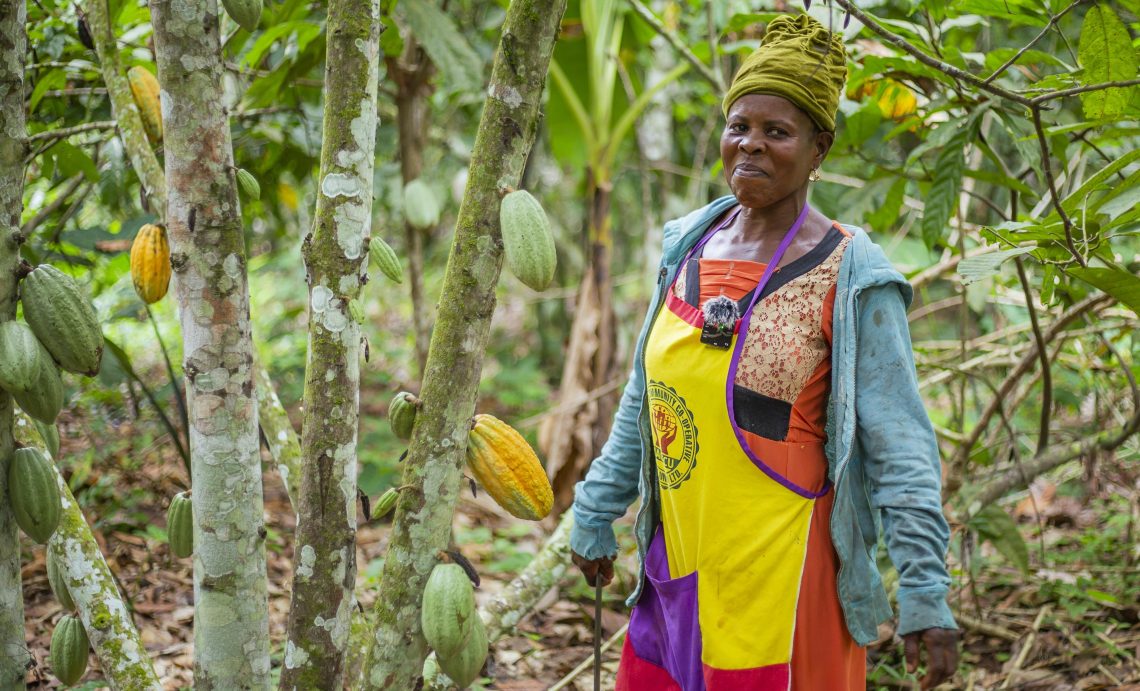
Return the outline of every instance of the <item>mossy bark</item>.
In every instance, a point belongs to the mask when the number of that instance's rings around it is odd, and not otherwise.
[[[245,253],[228,121],[224,103],[217,0],[153,0],[150,4],[162,98],[167,189],[167,223],[182,331],[194,503],[195,688],[200,690],[268,688],[270,668],[262,487]]]
[[[453,513],[461,482],[469,420],[473,414],[502,259],[499,214],[500,197],[506,187],[516,187],[534,140],[541,97],[553,47],[566,0],[514,0],[508,9],[476,139],[467,184],[444,281],[421,394],[424,406],[417,418],[402,482],[413,489],[401,493],[385,562],[380,595],[375,608],[377,623],[366,668],[366,685],[379,689],[415,689],[427,650],[419,622],[422,591],[439,552],[447,546]]]
[[[303,246],[309,289],[309,337],[302,433],[302,472],[294,553],[294,580],[280,689],[341,688],[352,613],[354,608],[357,471],[361,330],[350,306],[366,280],[373,183],[380,24],[379,0],[329,0],[328,13],[323,142],[314,228]]]
[[[54,555],[107,682],[116,691],[159,691],[163,688],[106,561],[101,553],[85,518],[66,482],[53,463],[62,505],[60,521],[46,548]],[[16,421],[16,438],[26,445],[44,448],[44,443],[34,424],[27,417],[21,416]]]
[[[16,270],[20,259],[22,198],[26,131],[24,104],[24,66],[26,50],[25,21],[25,3],[21,0],[0,0],[0,121],[3,125],[0,129],[0,322],[16,318]],[[26,667],[32,659],[25,646],[19,535],[7,498],[7,470],[14,449],[13,428],[13,400],[0,388],[0,689],[24,689]]]
[[[83,8],[110,100],[113,114],[127,155],[147,195],[151,209],[161,220],[166,212],[166,186],[162,169],[145,135],[141,118],[130,89],[120,57],[108,12],[108,3],[103,0],[84,0]]]

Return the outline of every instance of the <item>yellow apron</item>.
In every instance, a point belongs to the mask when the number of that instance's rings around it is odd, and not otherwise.
[[[806,205],[768,265],[724,350],[701,342],[704,314],[667,291],[666,306],[654,322],[645,350],[649,410],[661,502],[661,526],[646,559],[648,594],[640,599],[631,617],[630,641],[637,657],[663,668],[683,691],[714,689],[787,689],[797,604],[813,505],[828,489],[798,487],[754,455],[734,421],[732,395],[736,370],[749,320],[764,287],[809,211]],[[731,220],[730,216],[690,252],[690,256]]]

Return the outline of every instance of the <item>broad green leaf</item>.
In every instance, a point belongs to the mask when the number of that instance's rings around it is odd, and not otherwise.
[[[1098,3],[1089,9],[1082,26],[1078,51],[1078,59],[1084,71],[1083,83],[1090,85],[1132,79],[1137,76],[1137,60],[1127,28],[1116,14],[1107,5]],[[1112,88],[1080,94],[1086,116],[1092,118],[1120,115],[1126,111],[1131,94],[1127,88]]]
[[[921,228],[923,241],[929,249],[942,241],[948,223],[957,205],[965,167],[965,148],[970,142],[973,136],[973,128],[967,125],[956,132],[939,154],[934,167],[934,180],[925,202]]]
[[[99,179],[98,170],[93,160],[84,150],[65,141],[59,141],[52,147],[51,152],[55,159],[56,165],[61,176],[69,178],[77,174],[83,174],[87,180],[93,182]]]
[[[1068,274],[1090,284],[1115,298],[1135,312],[1140,316],[1140,278],[1122,269],[1114,267],[1075,267],[1065,270]]]
[[[62,89],[67,86],[67,76],[65,70],[56,68],[52,70],[40,78],[32,92],[28,108],[28,112],[34,112],[38,104],[48,90]]]
[[[385,57],[396,57],[402,54],[405,45],[403,38],[398,30],[393,26],[390,19],[385,18],[385,22],[390,28],[382,32],[379,41],[379,45]]]
[[[1134,149],[1110,162],[1085,181],[1081,185],[1062,200],[1062,206],[1068,214],[1073,214],[1081,207],[1092,192],[1108,183],[1109,179],[1124,168],[1140,159],[1140,149]],[[1058,220],[1055,210],[1046,220]]]
[[[874,135],[882,121],[882,115],[877,102],[873,99],[868,99],[867,103],[851,114],[846,116],[844,125],[840,136],[844,138],[846,144],[852,147],[859,147]]]
[[[1007,260],[1013,257],[1028,253],[1035,248],[1029,247],[1019,247],[1003,250],[965,258],[960,261],[957,270],[962,279],[963,284],[967,285],[994,275],[999,271],[1001,265]]]
[[[997,551],[1008,559],[1024,573],[1029,572],[1029,561],[1028,548],[1013,519],[1000,506],[990,505],[980,511],[969,521],[968,526],[977,532],[980,537],[991,542]]]
[[[470,45],[451,17],[438,8],[432,0],[403,0],[399,6],[414,36],[439,70],[445,80],[455,91],[481,91],[484,85],[483,70],[483,61]]]

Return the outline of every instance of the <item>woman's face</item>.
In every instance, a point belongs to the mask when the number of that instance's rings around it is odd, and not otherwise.
[[[742,205],[749,208],[764,208],[784,199],[806,185],[811,169],[821,164],[833,141],[833,133],[818,131],[808,115],[788,100],[779,96],[764,94],[747,94],[734,102],[730,108],[720,144],[724,174],[731,190]]]

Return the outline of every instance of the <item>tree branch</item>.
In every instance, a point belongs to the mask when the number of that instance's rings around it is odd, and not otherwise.
[[[1035,106],[1031,108],[1033,121],[1042,156],[1042,164],[1049,187],[1051,200],[1063,223],[1067,246],[1070,252],[1082,267],[1087,265],[1085,258],[1077,249],[1073,238],[1072,229],[1073,224],[1063,207],[1052,168],[1051,155],[1040,117],[1040,109]]]
[[[31,218],[20,226],[20,232],[26,237],[30,236],[40,224],[66,204],[71,195],[75,192],[84,180],[83,174],[78,174],[69,180],[66,187],[50,202],[43,207]]]
[[[1041,368],[1043,393],[1039,437],[1035,455],[1041,455],[1044,451],[1048,441],[1052,401],[1052,390],[1051,365],[1043,336],[1040,329],[1034,298],[1028,278],[1024,267],[1024,263],[1021,257],[1015,257],[1015,263],[1020,283],[1025,294],[1027,308],[1036,345],[1037,353],[1041,361]]]
[[[938,70],[951,77],[969,83],[977,88],[1028,107],[1033,104],[1030,98],[987,82],[975,75],[931,56],[909,42],[904,38],[888,30],[871,16],[859,8],[850,0],[835,0],[836,4],[843,8],[873,32],[888,42],[916,58],[919,62]]]
[[[65,128],[50,130],[32,135],[27,138],[29,145],[33,142],[42,141],[52,141],[60,139],[65,139],[73,135],[89,131],[98,130],[113,129],[117,126],[115,121],[96,121]]]
[[[1031,98],[1028,104],[1031,107],[1039,106],[1045,102],[1074,95],[1113,88],[1123,88],[1138,85],[1140,85],[1140,78],[1136,79],[1099,83],[1050,92]]]
[[[705,63],[698,58],[681,40],[677,35],[668,30],[652,11],[639,0],[627,0],[637,15],[670,44],[678,53],[681,57],[691,64],[706,81],[719,93],[723,93],[726,88],[721,78]],[[715,46],[710,45],[710,51],[715,51]]]
[[[1075,0],[1060,12],[1051,16],[1048,24],[1042,29],[1040,33],[1014,55],[999,67],[990,75],[983,80],[986,83],[990,83],[1003,73],[1007,69],[1014,64],[1029,50],[1049,32],[1057,23],[1062,18],[1071,10],[1085,0]]]

